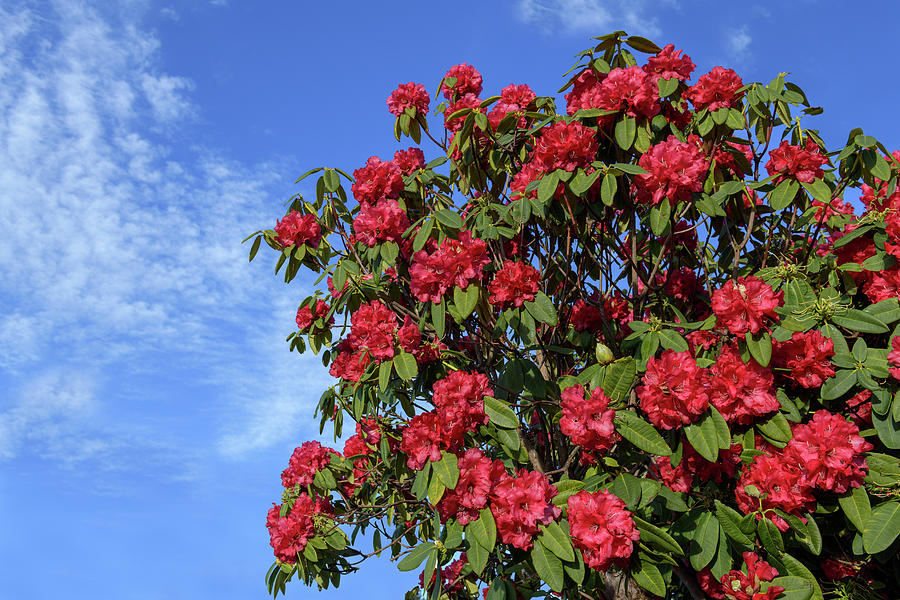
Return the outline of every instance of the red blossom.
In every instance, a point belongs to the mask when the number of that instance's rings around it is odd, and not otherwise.
[[[721,600],[725,598],[725,590],[720,581],[713,576],[709,567],[707,567],[696,573],[697,582],[704,593],[715,600]]]
[[[583,299],[578,299],[573,306],[570,321],[576,331],[588,331],[596,333],[601,330],[603,323],[603,315],[600,309],[594,306],[587,304]]]
[[[497,272],[488,287],[490,294],[489,303],[501,307],[508,307],[512,305],[520,307],[527,301],[533,301],[540,288],[540,272],[532,266],[523,262],[511,261],[506,261]]]
[[[793,429],[793,437],[783,451],[785,457],[801,466],[808,485],[827,491],[832,491],[841,494],[860,486],[867,473],[868,469],[863,453],[872,450],[873,446],[859,435],[859,427],[824,409],[816,412],[808,423],[795,425]]]
[[[344,379],[348,381],[355,382],[359,381],[366,368],[372,360],[371,354],[364,351],[358,351],[350,340],[346,339],[338,343],[335,348],[337,352],[330,367],[329,372],[331,376]]]
[[[850,577],[855,577],[859,571],[859,567],[851,562],[847,562],[846,559],[838,560],[828,557],[819,564],[826,578],[835,581]]]
[[[382,161],[376,156],[371,156],[363,167],[355,170],[353,174],[355,181],[350,188],[354,197],[361,205],[366,203],[373,204],[384,198],[396,199],[404,187],[402,174],[399,166],[392,161]]]
[[[487,506],[488,498],[494,483],[492,476],[493,462],[478,449],[468,449],[458,457],[459,477],[456,487],[447,491],[438,506],[443,518],[454,517],[463,525],[479,518],[479,511]]]
[[[775,293],[769,285],[754,276],[748,276],[729,281],[719,289],[713,292],[711,302],[712,311],[716,314],[718,325],[725,327],[733,334],[741,336],[748,332],[756,335],[764,326],[763,317],[767,316],[777,321],[778,317],[775,309],[783,305],[783,292]]]
[[[492,395],[493,391],[486,376],[478,372],[453,371],[445,378],[435,382],[433,386],[433,401],[437,411],[443,422],[446,429],[461,428],[462,433],[473,431],[481,424],[487,424],[489,420],[484,411],[484,397]]]
[[[738,507],[746,514],[754,513],[761,508],[768,511],[766,516],[781,530],[786,531],[790,524],[769,509],[779,509],[798,516],[815,508],[815,500],[808,485],[802,468],[794,462],[777,453],[756,455],[753,462],[746,466],[742,475],[738,481],[735,492]],[[754,485],[760,497],[754,497],[748,487]]]
[[[305,486],[311,483],[316,473],[321,469],[330,464],[331,455],[340,455],[337,451],[323,446],[318,441],[307,441],[294,450],[289,461],[289,465],[282,473],[281,477],[283,487],[290,488],[296,485]]]
[[[726,597],[735,600],[773,600],[783,592],[785,588],[773,585],[768,587],[765,592],[760,591],[760,582],[765,581],[771,581],[778,575],[778,571],[766,562],[759,559],[758,555],[752,552],[743,552],[743,558],[747,567],[747,573],[737,570],[732,570],[722,576],[721,581]]]
[[[545,475],[538,472],[521,469],[516,476],[510,476],[503,470],[490,495],[490,508],[495,520],[499,538],[502,542],[523,550],[529,550],[532,546],[532,537],[539,532],[539,526],[548,524],[560,516],[561,510],[552,504],[552,499],[557,493],[557,488],[551,484]]]
[[[824,178],[824,171],[820,168],[828,162],[828,158],[820,153],[818,145],[808,139],[804,147],[797,145],[792,145],[787,141],[782,141],[780,145],[769,152],[770,160],[765,166],[770,176],[779,175],[776,181],[791,177],[801,182],[810,183],[817,179]]]
[[[407,108],[412,108],[416,114],[427,115],[429,108],[430,97],[422,84],[411,82],[400,84],[390,95],[387,100],[387,104],[390,112],[399,118]]]
[[[536,95],[527,84],[518,85],[512,84],[501,90],[501,95],[500,99],[492,108],[488,116],[489,123],[493,129],[496,129],[502,120],[508,115],[512,113],[523,113],[535,99]],[[527,123],[524,116],[520,116],[517,122],[517,126],[521,128],[525,127]]]
[[[683,94],[684,98],[690,100],[697,110],[706,108],[712,112],[722,108],[730,108],[735,106],[743,93],[738,91],[744,84],[735,71],[717,65],[709,72],[699,77],[698,82]]]
[[[482,76],[474,67],[465,63],[462,63],[451,67],[444,76],[444,80],[441,85],[441,90],[446,98],[450,100],[470,94],[477,95],[482,91]],[[455,82],[447,82],[449,78],[455,79]]]
[[[329,305],[320,299],[316,299],[313,303],[309,303],[298,308],[298,310],[295,321],[299,330],[305,332],[310,330],[316,321],[325,317],[330,309]],[[326,325],[330,325],[334,323],[334,319],[332,316]]]
[[[673,205],[683,201],[691,201],[692,193],[701,191],[708,168],[707,158],[696,145],[680,141],[674,136],[670,135],[665,141],[655,144],[639,159],[638,164],[648,172],[637,175],[634,180],[637,188],[636,201],[657,206],[666,197]]]
[[[482,111],[480,105],[482,101],[474,94],[469,93],[463,96],[448,106],[444,112],[445,128],[449,131],[455,132],[460,130],[463,126],[467,116],[451,117],[457,112],[469,108],[478,111]]]
[[[649,74],[654,75],[660,79],[676,79],[683,81],[689,79],[691,74],[696,67],[688,55],[682,56],[683,49],[675,50],[674,44],[668,44],[658,53],[654,56],[648,58],[647,64],[642,68]]]
[[[785,368],[790,370],[788,377],[804,388],[819,388],[825,380],[835,375],[835,371],[830,359],[835,354],[833,341],[817,330],[811,330],[806,332],[795,332],[790,339],[784,342],[773,341],[773,359],[776,367]]]
[[[891,348],[887,355],[887,359],[891,367],[890,370],[891,375],[896,379],[900,379],[900,336],[896,336],[891,339]]]
[[[421,470],[428,461],[438,461],[442,459],[441,450],[446,450],[456,446],[461,442],[461,438],[452,438],[444,426],[443,420],[436,411],[430,411],[412,417],[403,432],[400,446],[400,450],[407,455],[407,466],[416,471]]]
[[[396,150],[393,161],[399,168],[404,175],[409,174],[417,170],[424,168],[425,164],[425,159],[423,151],[419,148],[415,147],[411,147],[405,150]]]
[[[598,144],[594,130],[582,125],[576,121],[569,123],[559,121],[541,131],[540,136],[536,138],[531,161],[537,167],[547,172],[560,168],[571,172],[577,168],[587,166],[595,159],[598,149]]]
[[[317,249],[321,239],[321,228],[316,219],[315,215],[309,214],[305,215],[297,211],[293,210],[282,219],[277,222],[274,228],[276,235],[276,242],[286,248],[306,244]]]
[[[774,393],[772,372],[767,368],[760,366],[752,357],[748,363],[744,363],[736,346],[730,343],[723,350],[710,370],[710,401],[729,423],[745,425],[752,423],[755,419],[769,414],[779,409],[780,404]]]
[[[605,79],[606,75],[598,72],[590,66],[579,73],[573,81],[573,85],[572,89],[565,97],[567,105],[567,114],[572,115],[579,110],[584,109],[595,108],[602,100],[602,93],[600,90],[600,83]]]
[[[900,294],[900,264],[889,269],[878,271],[867,272],[868,278],[862,286],[862,291],[869,299],[873,304],[891,298],[897,298]]]
[[[473,237],[469,231],[461,231],[458,240],[446,237],[436,251],[430,254],[425,250],[418,251],[412,258],[410,269],[410,291],[421,302],[439,303],[446,292],[454,285],[463,289],[467,288],[470,282],[480,280],[483,272],[483,267],[491,262],[487,254],[487,247],[484,241]]]
[[[375,359],[388,359],[394,357],[394,336],[398,327],[396,314],[378,300],[363,305],[351,315],[351,331],[348,339],[355,349],[367,352]]]
[[[600,388],[593,389],[587,399],[585,399],[586,390],[580,385],[575,385],[562,390],[560,428],[563,433],[571,438],[572,442],[590,452],[606,453],[621,438],[614,428],[615,411],[608,408],[609,399]]]
[[[314,501],[305,493],[301,493],[294,502],[292,508],[284,517],[280,516],[281,505],[273,504],[267,515],[267,526],[270,536],[270,544],[274,550],[275,557],[282,562],[289,564],[296,563],[298,553],[304,550],[309,539],[315,535],[316,531],[314,517],[319,513],[330,514],[331,510],[327,500],[321,499]]]
[[[650,357],[642,383],[636,390],[643,410],[652,424],[663,429],[672,429],[697,421],[709,406],[708,376],[705,370],[701,369],[689,353],[665,350],[659,358]]]
[[[575,546],[582,551],[584,561],[589,567],[598,571],[607,571],[613,564],[622,567],[627,566],[635,544],[640,538],[640,534],[634,524],[631,512],[627,510],[624,502],[607,490],[591,493],[583,489],[567,499],[568,514],[572,540]]]
[[[359,213],[353,223],[353,227],[357,240],[367,246],[372,247],[381,242],[400,242],[402,234],[408,229],[410,224],[406,213],[396,200],[384,198],[373,204],[363,203]]]
[[[625,68],[616,68],[611,70],[599,85],[599,89],[594,97],[594,105],[584,108],[594,108],[606,111],[614,111],[631,117],[648,119],[660,113],[657,78],[636,66]],[[604,115],[598,120],[604,125],[612,123],[615,115]]]

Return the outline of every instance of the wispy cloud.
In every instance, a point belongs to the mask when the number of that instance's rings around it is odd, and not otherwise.
[[[752,42],[752,38],[746,25],[726,31],[727,40],[726,45],[730,56],[737,60],[742,60],[748,57],[748,51]]]
[[[221,450],[232,456],[300,434],[300,421],[262,418],[260,398],[273,398],[279,411],[321,392],[285,383],[315,377],[317,387],[326,382],[320,363],[300,362],[288,354],[282,339],[303,290],[279,289],[262,264],[248,266],[240,239],[276,215],[290,179],[282,164],[240,164],[212,148],[186,147],[184,130],[201,109],[191,101],[192,81],[160,70],[159,39],[139,27],[140,15],[109,17],[87,3],[60,0],[49,9],[0,10],[0,231],[0,264],[5,265],[0,288],[0,386],[12,391],[0,397],[0,415],[6,416],[0,436],[0,458],[11,458],[24,451],[53,455],[68,452],[79,461],[104,454],[104,444],[129,444],[128,435],[114,435],[115,428],[142,427],[137,423],[88,424],[81,417],[88,407],[105,416],[104,407],[123,400],[115,392],[99,398],[90,392],[142,371],[169,373],[171,365],[191,369],[225,410],[211,423],[222,432]],[[58,396],[70,374],[88,373],[67,395]],[[48,414],[35,411],[46,399]]]
[[[517,12],[520,19],[526,22],[535,24],[547,32],[558,29],[574,32],[588,32],[597,35],[603,34],[615,29],[624,29],[630,33],[650,36],[659,35],[662,31],[657,17],[653,16],[645,0],[518,0]],[[677,8],[677,3],[665,2],[672,8]]]

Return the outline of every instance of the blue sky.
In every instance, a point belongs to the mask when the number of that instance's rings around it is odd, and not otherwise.
[[[316,358],[290,355],[285,344],[299,300],[310,293],[311,280],[299,278],[289,287],[273,276],[269,254],[248,265],[240,240],[255,229],[272,226],[288,196],[308,189],[292,185],[298,175],[319,164],[354,169],[375,153],[387,159],[397,147],[384,99],[399,82],[419,81],[432,93],[445,70],[460,61],[474,64],[483,74],[487,93],[511,83],[529,83],[538,94],[554,94],[577,51],[589,46],[589,37],[620,28],[684,48],[698,66],[696,76],[719,64],[737,69],[746,80],[766,80],[785,70],[826,113],[816,121],[831,146],[843,143],[848,130],[857,124],[892,148],[900,148],[896,103],[896,26],[900,12],[894,2],[847,3],[810,0],[786,2],[526,0],[504,2],[398,3],[86,1],[26,2],[7,0],[0,9],[0,560],[0,599],[264,599],[263,576],[272,559],[264,526],[266,509],[280,494],[279,475],[295,445],[318,434],[311,408],[331,379]],[[325,599],[356,593],[373,600],[399,597],[412,583],[384,561],[370,565]],[[317,592],[294,586],[288,597],[310,598]]]

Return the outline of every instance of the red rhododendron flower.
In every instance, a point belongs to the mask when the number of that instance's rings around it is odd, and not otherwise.
[[[520,307],[527,301],[533,301],[540,288],[540,272],[532,266],[525,263],[513,261],[505,261],[488,286],[488,291],[490,292],[489,303],[496,306],[505,307],[512,305]]]
[[[653,205],[659,204],[664,198],[668,198],[673,205],[683,201],[690,201],[693,192],[700,192],[709,167],[706,156],[695,145],[679,141],[675,136],[670,135],[666,140],[654,145],[639,159],[638,164],[648,172],[634,177],[637,190],[636,201]]]
[[[687,267],[681,267],[665,274],[665,278],[663,286],[665,294],[670,297],[675,299],[687,302],[693,299],[698,285],[698,280],[693,270]]]
[[[391,198],[396,199],[404,188],[404,184],[400,167],[392,161],[382,161],[376,156],[372,156],[367,160],[366,165],[353,171],[355,181],[350,188],[354,197],[361,205],[366,203],[373,204],[384,198]]]
[[[385,359],[394,357],[394,335],[398,328],[397,315],[382,303],[377,300],[363,305],[351,315],[351,331],[348,339],[355,349],[366,351],[375,359]]]
[[[299,308],[296,317],[296,322],[297,326],[300,331],[309,331],[316,320],[325,318],[330,308],[329,305],[320,299],[316,299],[314,303],[309,303]],[[328,320],[328,326],[334,323],[333,317]]]
[[[329,372],[331,376],[347,380],[353,382],[359,381],[367,366],[372,360],[371,354],[364,351],[357,351],[350,339],[340,341],[336,346],[337,353],[330,367]]]
[[[722,108],[732,108],[744,93],[738,91],[744,84],[735,71],[717,65],[710,72],[699,77],[697,84],[691,87],[683,94],[683,98],[688,100],[698,109],[706,108],[712,112]]]
[[[407,426],[403,431],[400,450],[407,455],[407,466],[416,471],[421,470],[428,461],[438,461],[442,459],[441,450],[457,445],[460,439],[452,439],[443,425],[443,420],[436,411],[430,411],[412,417]]]
[[[835,581],[850,577],[855,577],[859,571],[859,567],[854,564],[837,560],[833,558],[826,558],[819,564],[826,578]]]
[[[793,426],[793,437],[784,449],[784,455],[801,466],[808,484],[817,488],[842,494],[861,485],[868,471],[867,463],[863,454],[873,449],[873,445],[859,435],[859,428],[842,417],[823,409],[816,412],[810,422]]]
[[[771,581],[778,575],[778,571],[766,562],[759,559],[758,555],[752,552],[744,552],[743,557],[747,567],[747,575],[738,570],[733,570],[723,575],[721,581],[726,597],[735,600],[773,600],[783,592],[785,588],[778,586],[769,586],[765,592],[760,591],[760,581]]]
[[[463,126],[466,119],[466,115],[462,115],[458,117],[451,117],[457,112],[468,108],[483,112],[480,106],[482,101],[474,94],[466,94],[448,106],[444,112],[445,128],[449,131],[455,132],[460,130]]]
[[[594,130],[582,125],[576,121],[569,123],[559,121],[541,131],[540,136],[536,138],[531,160],[535,166],[547,172],[560,168],[571,172],[577,168],[589,165],[595,158],[599,147]]]
[[[509,184],[510,192],[518,192],[518,194],[510,194],[513,199],[524,197],[537,198],[537,190],[535,189],[529,192],[526,192],[527,187],[533,182],[543,177],[546,171],[537,165],[530,162],[524,164],[520,170],[514,174]]]
[[[445,75],[444,80],[441,85],[441,90],[446,98],[450,100],[470,94],[477,95],[482,91],[482,76],[474,67],[465,63],[452,66]],[[451,78],[456,82],[446,80]]]
[[[557,493],[557,488],[551,484],[545,475],[538,472],[521,469],[516,476],[510,476],[504,472],[496,483],[490,497],[490,507],[496,523],[497,531],[500,540],[522,550],[529,550],[532,545],[532,537],[539,532],[539,525],[546,525],[560,516],[562,510],[552,504],[552,499]]]
[[[425,159],[423,151],[419,148],[415,147],[411,147],[405,150],[396,150],[393,161],[399,168],[404,175],[409,174],[417,170],[424,168],[425,164]]]
[[[614,564],[621,567],[627,566],[635,544],[640,538],[640,534],[634,524],[631,512],[627,510],[624,502],[607,490],[591,493],[583,490],[567,498],[568,515],[572,540],[575,546],[581,550],[586,564],[597,571],[606,571]]]
[[[409,83],[401,84],[391,93],[387,100],[387,104],[390,112],[399,118],[407,108],[412,108],[416,114],[427,115],[429,108],[430,98],[424,86],[410,81]]]
[[[672,429],[696,421],[706,410],[709,404],[708,375],[687,352],[676,352],[666,349],[659,358],[650,357],[642,383],[636,390],[643,410],[652,424],[663,429]]]
[[[719,325],[727,328],[733,334],[742,336],[748,332],[756,334],[764,328],[763,317],[767,316],[777,320],[778,316],[775,309],[783,305],[783,292],[775,293],[769,285],[753,275],[726,282],[721,288],[712,293],[711,306]]]
[[[321,469],[330,464],[332,454],[339,455],[338,451],[322,446],[318,441],[307,441],[294,450],[289,461],[289,465],[282,473],[281,477],[283,487],[290,488],[296,485],[305,486],[311,483],[316,473]]]
[[[615,411],[607,408],[610,400],[600,388],[594,388],[585,400],[586,391],[582,385],[575,385],[562,390],[560,428],[563,433],[571,438],[572,442],[588,451],[603,453],[609,450],[622,437],[615,431],[614,424]]]
[[[567,114],[572,115],[579,110],[584,109],[596,108],[603,99],[603,94],[600,88],[600,84],[607,75],[598,72],[591,67],[588,67],[580,72],[573,81],[573,85],[572,89],[565,97],[567,105]]]
[[[657,78],[636,66],[624,68],[616,68],[611,70],[599,85],[595,106],[588,107],[603,110],[620,112],[635,118],[651,118],[660,112]],[[599,120],[604,124],[612,123],[615,115],[604,115]]]
[[[410,224],[406,213],[396,200],[384,198],[373,204],[362,203],[360,211],[353,223],[353,227],[357,240],[367,246],[372,247],[381,242],[400,242],[402,234],[409,228]]]
[[[792,177],[801,182],[810,183],[816,179],[824,178],[824,171],[820,168],[829,161],[827,157],[821,154],[817,144],[808,139],[804,147],[789,144],[786,140],[781,142],[780,146],[770,151],[770,160],[765,166],[770,176],[777,174],[781,175],[775,181],[779,181],[788,177]]]
[[[317,221],[316,216],[311,214],[305,215],[293,210],[277,223],[274,229],[276,236],[276,242],[286,248],[292,246],[299,246],[305,244],[315,248],[319,245],[321,238],[321,228]]]
[[[687,340],[691,345],[694,354],[701,350],[708,350],[718,343],[719,338],[714,332],[703,330],[697,330],[689,333],[685,336]]]
[[[735,423],[744,425],[752,423],[754,419],[770,414],[780,408],[780,403],[774,393],[772,372],[767,368],[760,366],[752,357],[749,363],[744,363],[736,346],[728,344],[710,368],[710,401],[729,423]]]
[[[648,74],[655,75],[657,78],[666,80],[674,78],[682,81],[689,79],[691,74],[696,67],[688,55],[681,56],[683,49],[675,50],[674,44],[668,44],[656,55],[648,58],[647,64],[643,68]]]
[[[584,300],[578,299],[573,306],[570,321],[576,331],[582,331],[599,332],[602,327],[603,321],[603,314],[599,308],[589,305]]]
[[[673,491],[682,493],[686,493],[690,491],[693,481],[693,474],[688,471],[687,463],[683,458],[676,467],[672,466],[670,457],[666,456],[656,458],[655,463],[660,482]]]
[[[830,359],[835,354],[833,341],[817,330],[811,330],[806,332],[795,332],[790,339],[784,342],[773,341],[773,358],[776,367],[786,368],[790,370],[788,377],[801,386],[807,388],[819,388],[825,380],[835,375],[835,371]]]
[[[744,169],[753,165],[753,154],[749,145],[726,141],[724,145],[717,147],[713,155],[716,165],[729,172],[736,177],[741,178],[750,173]],[[742,156],[746,161],[747,164],[743,167],[739,163],[737,156]]]
[[[868,276],[868,280],[863,284],[862,289],[863,293],[868,297],[873,304],[891,298],[897,298],[900,294],[900,266],[896,266],[882,271],[867,272]]]
[[[740,455],[743,448],[738,444],[734,444],[728,449],[720,450],[717,462],[709,462],[699,454],[687,440],[682,439],[682,458],[676,467],[672,467],[671,457],[658,457],[655,462],[660,481],[675,492],[687,492],[691,489],[694,476],[704,482],[712,480],[720,483],[733,477],[741,463]]]
[[[704,593],[715,600],[721,600],[725,598],[725,590],[720,581],[713,576],[709,567],[707,567],[696,573],[697,582]]]
[[[512,113],[519,113],[524,112],[535,99],[536,95],[527,84],[517,85],[511,84],[501,90],[501,96],[499,101],[495,103],[488,115],[488,119],[492,128],[496,129],[501,121],[508,115]],[[517,127],[524,128],[527,123],[524,116],[520,116],[517,123]]]
[[[487,424],[489,420],[484,411],[484,397],[492,395],[493,391],[486,376],[478,372],[453,371],[445,378],[435,382],[433,386],[433,401],[438,413],[444,421],[447,427],[458,422],[464,431],[473,431],[479,424]]]
[[[807,483],[802,468],[792,461],[774,453],[757,455],[752,463],[746,466],[742,475],[737,484],[735,492],[738,507],[747,515],[760,509],[760,504],[764,510],[777,508],[798,516],[815,508],[815,500]],[[768,512],[767,516],[780,530],[785,531],[789,528],[789,524],[774,512]],[[762,497],[753,497],[747,486],[755,486]]]
[[[273,548],[276,558],[284,563],[293,564],[297,562],[297,554],[303,551],[309,539],[314,536],[316,532],[314,516],[319,513],[331,514],[330,504],[325,499],[318,499],[314,502],[306,493],[301,493],[295,501],[291,509],[284,517],[280,516],[281,505],[274,505],[267,513],[267,526],[270,536],[270,544]]]
[[[471,281],[482,279],[483,267],[491,262],[487,254],[487,247],[484,241],[473,237],[469,231],[461,231],[458,240],[447,237],[432,255],[422,249],[412,257],[412,263],[409,270],[411,279],[410,292],[421,302],[439,303],[444,295],[451,287],[457,286],[465,290]]]
[[[458,457],[459,477],[456,487],[452,490],[447,491],[438,506],[443,518],[454,517],[463,525],[479,518],[479,511],[485,507],[494,482],[491,476],[494,463],[478,449],[468,449]]]

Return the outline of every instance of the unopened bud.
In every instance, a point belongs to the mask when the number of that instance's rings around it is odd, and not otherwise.
[[[608,364],[614,360],[614,357],[611,349],[606,345],[601,343],[597,343],[595,353],[597,361],[602,365]]]

